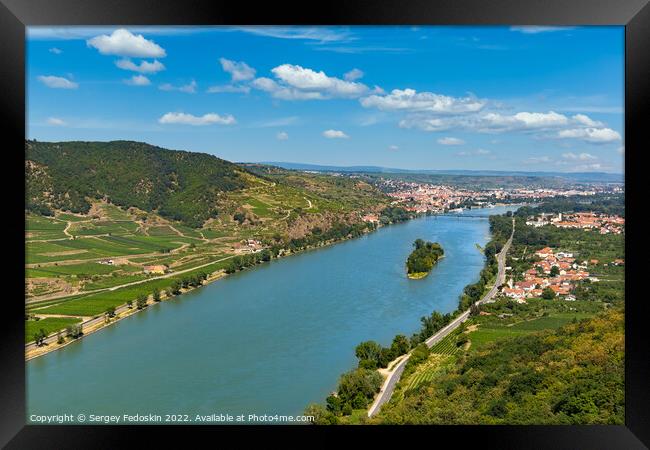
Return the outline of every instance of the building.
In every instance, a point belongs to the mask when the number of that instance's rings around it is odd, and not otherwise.
[[[164,265],[145,265],[143,268],[145,274],[165,274],[168,269],[168,266]]]

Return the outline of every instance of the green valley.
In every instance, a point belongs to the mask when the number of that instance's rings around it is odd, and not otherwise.
[[[49,334],[63,328],[71,321],[100,317],[110,308],[118,308],[142,295],[150,297],[155,288],[160,290],[162,299],[173,297],[172,284],[186,282],[180,292],[189,288],[187,280],[196,274],[207,273],[208,281],[237,270],[303,249],[359,235],[375,228],[375,224],[361,219],[366,213],[378,214],[388,206],[388,197],[363,181],[320,174],[311,174],[258,165],[237,165],[206,154],[168,150],[142,143],[125,141],[52,143],[26,141],[26,172],[27,186],[25,234],[26,255],[27,341],[31,341],[39,322]]]

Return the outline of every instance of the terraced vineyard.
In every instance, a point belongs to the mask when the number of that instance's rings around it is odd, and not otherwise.
[[[456,355],[461,349],[457,345],[456,340],[459,334],[458,329],[447,336],[431,348],[431,353],[448,356]]]

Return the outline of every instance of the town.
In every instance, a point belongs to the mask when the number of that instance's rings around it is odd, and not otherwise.
[[[399,206],[411,212],[420,213],[435,213],[460,212],[466,209],[477,208],[490,208],[501,204],[524,203],[536,203],[555,198],[567,198],[576,196],[585,197],[603,193],[618,194],[622,192],[622,186],[615,184],[596,184],[568,185],[564,187],[551,188],[545,187],[502,187],[488,188],[464,187],[442,184],[412,182],[380,177],[376,182],[378,187],[384,191],[393,199],[392,205]],[[567,223],[573,223],[574,220],[581,224],[589,220],[595,225],[601,225],[607,232],[618,233],[625,220],[618,217],[589,216],[585,214],[579,214],[564,217]],[[539,226],[550,223],[551,215],[542,216],[540,221],[534,221]],[[552,221],[559,226],[565,226],[561,219]]]
[[[595,230],[602,234],[621,234],[624,230],[625,219],[616,215],[596,214],[592,212],[582,212],[571,214],[548,214],[542,213],[537,216],[532,216],[527,219],[526,224],[531,226],[538,227],[546,225],[551,225],[560,228],[572,228],[590,230]]]

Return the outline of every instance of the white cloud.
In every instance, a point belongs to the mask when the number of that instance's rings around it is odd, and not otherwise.
[[[251,84],[255,88],[270,93],[275,98],[286,100],[301,100],[322,99],[326,99],[320,92],[314,91],[303,91],[280,85],[273,80],[265,77],[255,78]]]
[[[308,91],[319,91],[337,97],[355,97],[364,93],[369,89],[365,85],[328,76],[322,71],[317,72],[311,69],[302,67],[297,65],[283,64],[271,70],[276,77],[288,85],[299,90]]]
[[[155,73],[164,70],[165,66],[157,60],[152,61],[154,62],[143,61],[138,65],[134,63],[134,62],[127,58],[123,58],[115,62],[116,66],[121,69],[133,71],[141,73]]]
[[[288,140],[289,136],[287,132],[282,131],[282,132],[277,133],[276,137],[277,137],[278,140]]]
[[[189,84],[181,86],[179,89],[180,92],[189,93],[196,93],[196,90],[197,84],[195,80],[192,80]]]
[[[53,117],[51,117],[47,119],[47,123],[50,125],[59,126],[64,126],[68,124],[63,120],[59,118]]]
[[[364,72],[356,68],[355,68],[344,74],[344,79],[347,81],[354,81],[363,77],[364,76]]]
[[[526,34],[536,34],[545,32],[564,31],[573,29],[575,27],[569,27],[547,26],[513,26],[509,29],[512,31],[515,31]]]
[[[278,81],[263,77],[257,78],[250,84],[255,88],[269,93],[275,98],[286,100],[304,100],[338,98],[353,98],[358,97],[368,92],[368,87],[361,83],[344,80],[326,75],[323,71],[316,71],[296,65],[284,64],[271,69]]]
[[[436,132],[457,129],[482,133],[527,132],[539,132],[541,137],[579,138],[587,142],[604,142],[608,140],[614,140],[621,137],[615,131],[605,128],[598,128],[588,127],[587,124],[603,125],[585,115],[579,114],[570,118],[564,115],[553,111],[545,112],[524,112],[509,114],[503,114],[498,112],[457,114],[444,117],[426,112],[411,114],[399,122],[399,126],[403,128],[418,128],[425,131]],[[548,135],[548,131],[556,130],[556,135]]]
[[[572,119],[578,123],[591,127],[602,127],[604,123],[597,121],[595,121],[589,117],[583,114],[577,114],[573,116],[572,115]]]
[[[40,81],[48,87],[52,88],[65,89],[74,89],[78,88],[78,83],[73,82],[64,77],[52,76],[39,76],[38,79]]]
[[[613,142],[622,139],[619,133],[609,128],[581,128],[579,129],[572,129],[560,130],[556,136],[560,138],[574,138],[581,139],[588,142],[599,143]]]
[[[375,108],[386,111],[426,112],[440,114],[451,114],[475,112],[480,110],[485,106],[486,101],[471,97],[458,98],[427,92],[421,92],[419,93],[412,89],[394,89],[390,94],[382,96],[380,95],[371,95],[360,100],[362,106],[368,108]]]
[[[579,154],[575,154],[571,152],[562,154],[563,159],[574,160],[587,161],[591,160],[595,160],[598,158],[597,157],[588,153],[584,152]]]
[[[325,131],[321,134],[328,139],[346,139],[350,137],[343,132],[344,131],[330,129]]]
[[[117,29],[110,35],[100,35],[87,40],[87,45],[96,48],[101,54],[108,55],[114,55],[128,57],[151,58],[158,58],[167,56],[165,50],[153,41],[145,39],[142,35],[135,35],[125,29]]]
[[[189,84],[180,86],[177,87],[169,83],[160,84],[159,89],[165,91],[176,91],[193,94],[196,93],[197,84],[195,80],[192,80]]]
[[[242,85],[216,85],[208,88],[206,92],[209,93],[246,93],[246,94],[250,92],[250,87]]]
[[[487,129],[499,129],[512,130],[552,128],[566,125],[570,122],[567,117],[553,111],[546,113],[541,113],[519,112],[513,115],[504,115],[497,113],[490,113],[483,115],[480,119],[479,127]]]
[[[400,120],[399,125],[400,128],[418,128],[424,131],[429,131],[431,132],[448,130],[455,127],[461,128],[463,124],[458,120],[452,120],[437,118],[431,118],[424,116],[411,116],[404,119]]]
[[[237,30],[259,35],[284,39],[291,39],[312,40],[322,42],[330,42],[345,41],[353,39],[349,31],[335,30],[320,26],[316,27],[307,27],[293,26],[289,27],[269,26],[249,26],[247,27],[239,27]]]
[[[238,62],[226,59],[222,57],[219,61],[220,61],[223,70],[229,73],[233,82],[243,81],[253,79],[255,76],[256,70],[247,65],[245,62]]]
[[[604,166],[600,163],[593,163],[589,164],[584,164],[575,166],[572,170],[573,171],[594,171],[598,170],[599,171],[608,168],[607,166]]]
[[[399,149],[400,148],[396,145],[391,145],[387,148],[390,150],[395,151]]]
[[[624,156],[625,152],[625,146],[622,146],[618,148],[617,151],[619,154],[623,154]]]
[[[465,141],[461,139],[452,137],[445,137],[437,140],[438,143],[442,145],[461,145],[465,143]]]
[[[176,113],[170,112],[163,115],[158,121],[160,124],[179,124],[197,126],[216,124],[227,125],[235,124],[236,122],[235,118],[231,115],[220,116],[220,115],[213,113],[208,113],[201,116],[196,116],[180,112]]]
[[[50,48],[49,51],[51,53],[59,55],[60,54],[64,52],[60,49],[55,47],[54,48]]]
[[[143,75],[135,75],[131,78],[123,81],[125,82],[123,83],[133,86],[146,86],[151,84],[150,80],[145,76]]]

